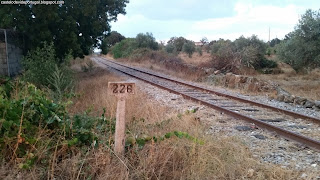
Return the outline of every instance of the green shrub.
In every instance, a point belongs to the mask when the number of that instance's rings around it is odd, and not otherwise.
[[[294,31],[288,34],[285,38],[281,43],[276,45],[277,53],[279,59],[289,64],[297,71],[305,69],[312,69],[320,66],[320,40],[319,42],[320,36],[320,27],[319,29],[320,21],[320,10],[316,11],[308,9],[301,17]]]
[[[119,33],[115,31],[113,31],[107,35],[102,41],[100,47],[102,55],[103,54],[107,54],[112,46],[113,46],[117,43],[123,40],[124,39],[126,38]]]
[[[53,103],[52,100],[48,99],[45,93],[32,84],[21,81],[15,81],[13,89],[15,93],[9,96],[5,93],[4,86],[0,86],[0,114],[1,118],[0,135],[0,144],[1,154],[5,156],[2,158],[9,158],[13,156],[21,158],[26,155],[29,150],[42,143],[37,143],[37,137],[39,134],[41,129],[48,129],[51,135],[59,134],[59,131],[51,132],[50,131],[60,127],[60,125],[68,116],[66,109],[66,105]]]
[[[68,68],[63,68],[65,67],[58,68],[58,66],[56,64],[54,71],[48,78],[49,86],[52,91],[52,93],[51,94],[56,101],[61,101],[64,95],[71,91],[73,88],[73,81],[72,74]]]
[[[172,44],[167,44],[165,48],[166,52],[171,54],[175,53],[173,52],[176,51],[175,46]]]
[[[136,49],[138,48],[138,46],[135,39],[133,38],[127,38],[118,43],[114,46],[113,46],[111,51],[113,55],[114,58],[122,58],[129,57],[132,52]]]
[[[196,50],[194,42],[190,41],[188,41],[184,43],[183,46],[183,52],[187,53],[190,58],[192,57],[192,55],[195,51]]]
[[[143,59],[143,58],[150,57],[150,55],[152,51],[151,49],[147,48],[140,48],[135,50],[131,53],[130,58],[131,60],[135,61],[139,61]]]
[[[159,49],[159,45],[156,41],[152,34],[153,33],[149,33],[143,34],[144,33],[140,33],[136,36],[136,40],[135,38],[138,48],[149,48],[153,50],[157,50]]]
[[[66,107],[72,102],[66,100],[66,103],[54,103],[43,90],[42,91],[32,84],[17,79],[14,81],[9,81],[0,86],[0,160],[8,161],[16,158],[20,158],[24,160],[20,167],[23,168],[29,168],[34,162],[43,163],[46,167],[56,148],[63,149],[67,154],[71,149],[66,148],[66,146],[70,148],[77,146],[77,147],[92,145],[96,146],[102,142],[111,144],[104,139],[113,136],[115,127],[115,119],[105,117],[105,110],[100,117],[90,116],[88,111],[82,114],[71,116],[68,112]],[[13,90],[8,94],[6,91]],[[34,154],[31,158],[30,153]],[[41,152],[45,150],[45,153]]]
[[[199,56],[202,56],[203,55],[202,48],[200,47],[196,47],[196,51],[198,52]]]
[[[26,80],[35,84],[38,86],[42,85],[44,86],[48,86],[49,82],[47,77],[52,75],[55,69],[55,67],[58,63],[58,59],[56,58],[53,44],[52,42],[49,46],[47,43],[44,43],[43,48],[39,48],[39,46],[37,49],[30,52],[23,58],[22,63],[24,67],[25,71],[24,75],[25,75]]]

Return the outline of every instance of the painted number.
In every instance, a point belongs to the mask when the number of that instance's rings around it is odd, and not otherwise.
[[[112,92],[116,94],[119,93],[121,94],[126,93],[131,93],[133,92],[133,88],[132,85],[128,84],[129,85],[123,84],[114,84],[112,87]]]

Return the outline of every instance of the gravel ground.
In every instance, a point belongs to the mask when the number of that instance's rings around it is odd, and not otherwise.
[[[243,143],[249,147],[254,157],[258,158],[262,162],[278,164],[283,167],[293,168],[298,170],[305,171],[307,170],[316,173],[320,172],[320,153],[294,142],[286,140],[273,133],[258,128],[253,124],[248,123],[223,114],[210,108],[200,105],[189,100],[184,99],[179,95],[173,94],[136,79],[127,76],[129,80],[135,82],[138,88],[149,95],[148,99],[151,101],[156,101],[161,104],[169,107],[183,114],[186,111],[196,108],[200,109],[195,114],[200,121],[208,127],[206,133],[215,136],[237,136]],[[316,117],[320,117],[320,113],[315,111],[268,99],[266,96],[250,96],[241,94],[233,90],[228,91],[222,88],[214,87],[215,90],[252,100],[283,108],[284,107],[289,110]],[[198,83],[198,85],[214,88],[212,86],[202,83],[203,84]],[[307,178],[308,174],[303,173],[301,177],[303,178]],[[97,62],[101,67],[105,67],[105,66]],[[120,73],[114,72],[120,75],[126,76]],[[148,69],[142,69],[144,70],[151,71]],[[318,178],[320,180],[320,173]]]

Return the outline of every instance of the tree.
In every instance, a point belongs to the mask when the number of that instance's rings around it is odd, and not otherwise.
[[[166,43],[171,44],[173,44],[178,52],[181,52],[184,44],[184,43],[188,42],[186,41],[188,40],[183,37],[177,37],[179,38],[175,37],[173,37]]]
[[[192,55],[195,51],[196,50],[194,42],[192,41],[187,40],[183,45],[183,52],[187,53],[190,59],[192,56]]]
[[[85,0],[69,0],[60,5],[10,5],[0,6],[0,27],[4,28],[13,29],[24,34],[25,49],[30,50],[41,46],[43,41],[53,42],[57,55],[61,59],[67,52],[72,51],[74,57],[81,57],[88,54],[94,45],[96,48],[98,45],[99,39],[102,40],[104,34],[110,30],[110,26],[109,22],[117,20],[117,14],[125,14],[125,7],[129,0],[93,0],[89,1]]]
[[[305,68],[311,68],[320,67],[320,10],[316,11],[309,10],[304,13],[299,20],[299,22],[296,26],[294,31],[288,34],[285,38],[277,47],[277,54],[279,55],[280,59],[289,64],[296,70],[299,71]]]
[[[270,47],[273,47],[281,42],[281,40],[277,38],[273,39],[270,41]]]
[[[174,53],[175,49],[175,46],[172,44],[167,44],[165,48],[167,53]]]
[[[125,40],[125,37],[116,31],[113,31],[110,33],[103,39],[101,44],[100,47],[102,51],[102,54],[107,54],[110,48],[116,44],[117,43],[123,40],[124,38]]]
[[[138,48],[149,48],[153,50],[158,50],[159,46],[160,45],[156,42],[155,38],[154,38],[152,33],[148,33],[148,31],[146,34],[140,33],[136,36],[136,40]]]
[[[203,47],[203,46],[208,44],[209,42],[207,38],[205,37],[204,37],[199,41],[202,43],[201,47]]]

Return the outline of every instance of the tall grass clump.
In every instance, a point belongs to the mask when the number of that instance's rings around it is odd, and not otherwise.
[[[25,70],[24,75],[25,80],[36,85],[37,87],[48,88],[52,93],[52,97],[53,95],[55,100],[60,100],[64,94],[69,92],[72,88],[73,84],[73,77],[72,72],[69,67],[72,56],[68,53],[63,60],[57,58],[54,48],[53,43],[50,44],[44,43],[42,48],[38,47],[37,49],[31,51],[23,58],[22,62]]]

